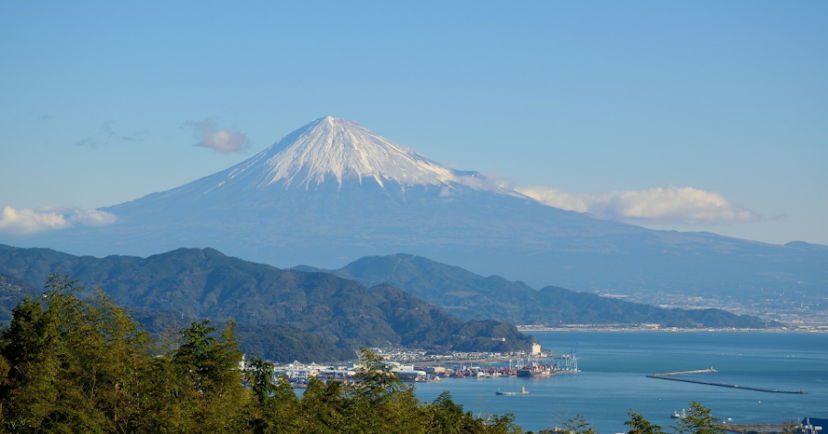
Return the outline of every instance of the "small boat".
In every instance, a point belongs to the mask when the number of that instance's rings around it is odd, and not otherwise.
[[[526,395],[530,392],[526,391],[525,387],[522,387],[520,392],[508,392],[500,391],[500,389],[496,390],[496,395]]]
[[[676,411],[674,411],[673,415],[670,416],[671,418],[676,419],[685,419],[686,417],[686,410],[684,409],[683,408],[681,413],[679,413]]]

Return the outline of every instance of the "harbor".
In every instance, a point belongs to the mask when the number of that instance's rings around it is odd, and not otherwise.
[[[668,432],[680,419],[671,417],[677,412],[679,416],[692,400],[712,409],[712,415],[730,424],[782,423],[797,416],[824,414],[824,398],[828,392],[828,379],[824,365],[828,335],[797,333],[784,334],[748,333],[687,333],[683,334],[624,332],[536,332],[544,348],[568,351],[570,342],[578,339],[578,367],[582,371],[571,376],[563,373],[550,377],[508,377],[448,380],[437,383],[420,383],[416,385],[418,398],[430,402],[448,389],[456,402],[475,412],[488,410],[494,412],[513,411],[524,430],[536,431],[557,423],[558,415],[568,411],[570,416],[580,412],[600,433],[628,432],[622,422],[629,419],[628,408],[633,408],[651,422],[660,425]],[[713,366],[717,372],[678,375],[687,379],[753,386],[774,390],[796,390],[805,385],[807,395],[752,392],[734,388],[695,386],[683,382],[654,380],[647,375],[704,370]],[[495,395],[495,391],[520,391],[523,386],[530,394],[523,396]]]
[[[633,406],[650,420],[663,426],[673,424],[685,414],[682,410],[691,400],[697,400],[710,408],[728,425],[742,423],[779,422],[789,419],[790,412],[813,411],[812,404],[825,390],[805,381],[822,375],[823,335],[790,334],[769,346],[767,341],[778,335],[753,334],[733,335],[683,334],[678,344],[673,337],[661,334],[602,332],[587,334],[572,332],[566,334],[541,332],[536,335],[544,345],[525,352],[450,352],[439,354],[401,348],[372,348],[402,379],[415,388],[418,398],[429,402],[449,390],[454,400],[474,412],[494,412],[513,411],[523,426],[533,430],[548,426],[553,417],[550,409],[567,409],[580,412],[606,432],[617,432],[619,422],[627,418],[626,408]],[[312,377],[325,382],[335,381],[353,382],[360,368],[358,363],[323,364],[294,362],[276,367],[276,376],[288,379],[300,396]],[[788,390],[787,385],[810,384],[810,394],[788,394],[770,393],[757,397],[755,393],[744,392],[743,384],[758,385],[768,390]],[[687,380],[735,385],[740,387],[686,387],[687,382],[673,381],[653,382],[652,378]],[[764,362],[761,376],[744,375],[746,359],[755,360],[760,356]],[[812,358],[801,348],[821,348]],[[542,375],[518,375],[522,371],[540,371]],[[788,345],[782,354],[772,350],[783,345]],[[555,354],[550,348],[565,350]]]
[[[530,378],[549,377],[563,373],[578,373],[577,342],[573,342],[569,354],[557,355],[553,352],[543,350],[540,345],[535,344],[530,352],[498,353],[470,353],[454,352],[442,355],[429,355],[421,351],[389,350],[378,348],[372,349],[376,354],[381,355],[391,369],[402,381],[416,383],[438,382],[447,379],[480,379],[506,377],[526,377]],[[358,362],[352,362],[326,365],[314,363],[304,364],[297,361],[289,364],[274,366],[274,380],[285,379],[295,388],[305,388],[312,377],[324,382],[335,381],[349,382],[355,381],[355,377],[361,366]]]
[[[811,383],[813,378],[824,378],[824,335],[709,334],[683,334],[677,343],[674,337],[662,334],[599,332],[588,334],[573,332],[565,333],[537,333],[545,349],[536,353],[491,353],[451,352],[437,355],[403,348],[375,350],[417,390],[418,399],[432,401],[445,391],[450,391],[454,400],[473,412],[513,411],[526,429],[537,429],[548,426],[552,409],[564,408],[583,414],[604,432],[618,432],[620,422],[628,418],[626,411],[631,406],[658,425],[669,426],[681,418],[683,409],[692,399],[701,402],[729,425],[741,423],[780,422],[791,418],[790,413],[815,412],[815,399],[824,395],[825,389]],[[278,367],[279,371],[293,376],[291,383],[300,395],[314,373],[323,381],[352,381],[360,366],[350,363],[335,365],[295,363]],[[787,385],[810,384],[810,394],[788,394],[770,393],[757,396],[741,388],[708,387],[686,388],[686,382],[651,380],[665,377],[735,385],[750,384],[770,390],[788,390]],[[546,376],[518,376],[519,369],[534,365],[554,374]],[[762,360],[761,375],[745,374],[747,360]],[[576,347],[566,348],[576,339],[580,340],[577,357],[571,357]],[[566,354],[554,353],[546,348],[562,349]],[[816,353],[806,352],[802,348],[817,349]]]
[[[388,362],[392,372],[396,373],[402,381],[419,383],[438,382],[447,379],[481,379],[505,377],[549,377],[562,373],[577,372],[572,364],[560,363],[560,358],[551,357],[546,359],[527,357],[522,359],[512,360],[494,365],[476,365],[472,363],[466,363],[420,366],[412,364],[402,364],[395,362]],[[350,363],[334,365],[325,365],[313,363],[305,364],[295,362],[290,364],[274,366],[274,380],[284,378],[295,388],[304,388],[313,377],[323,382],[340,381],[347,383],[355,380],[355,376],[361,367],[358,363]]]

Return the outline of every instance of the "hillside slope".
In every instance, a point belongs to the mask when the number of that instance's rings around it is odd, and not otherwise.
[[[331,362],[345,360],[353,360],[357,353],[351,349],[337,347],[330,341],[298,328],[285,325],[260,325],[236,324],[236,335],[240,349],[246,354],[255,356],[271,362],[289,363],[297,360],[304,363],[317,362]],[[179,331],[188,327],[196,319],[183,316],[180,312],[142,308],[127,308],[129,314],[151,334],[157,338],[174,338]],[[220,322],[211,322],[211,326],[221,329],[226,325]]]
[[[520,281],[514,282],[498,276],[483,277],[462,268],[441,263],[417,256],[404,254],[362,258],[332,272],[340,276],[359,281],[368,286],[385,283],[399,287],[462,319],[492,318],[518,324],[556,325],[561,324],[607,324],[612,323],[631,324],[656,323],[671,327],[715,327],[764,328],[768,325],[780,325],[750,316],[740,316],[717,309],[684,310],[680,309],[665,309],[649,305],[602,297],[589,293],[571,291],[566,289],[550,286],[537,291]]]
[[[176,311],[187,317],[225,321],[231,318],[245,325],[287,325],[311,332],[344,348],[352,348],[359,345],[378,346],[398,345],[446,349],[478,337],[507,337],[507,345],[514,349],[525,349],[532,339],[520,334],[510,325],[504,328],[481,328],[466,324],[418,298],[390,285],[379,285],[369,288],[355,281],[341,278],[330,274],[283,270],[226,256],[213,249],[181,249],[147,258],[120,256],[101,258],[75,256],[46,249],[23,249],[0,245],[0,271],[36,286],[42,286],[51,271],[67,274],[84,286],[100,286],[122,306]],[[485,336],[491,330],[508,330],[509,336]],[[491,347],[506,348],[490,339]]]

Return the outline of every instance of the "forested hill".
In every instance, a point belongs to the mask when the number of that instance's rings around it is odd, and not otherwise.
[[[404,254],[389,256],[372,256],[359,259],[332,273],[347,278],[354,279],[368,286],[385,283],[399,287],[462,319],[493,318],[511,323],[552,325],[565,324],[608,324],[612,323],[631,324],[655,323],[671,327],[715,327],[762,328],[782,325],[775,322],[766,322],[756,317],[736,315],[719,309],[702,309],[698,310],[668,309],[603,297],[591,293],[577,292],[552,286],[546,287],[538,291],[519,281],[513,282],[498,276],[483,277],[462,268],[433,261],[423,257]]]
[[[533,338],[520,334],[512,325],[495,322],[463,322],[418,298],[390,285],[379,285],[369,288],[355,281],[324,273],[283,270],[226,256],[213,249],[180,249],[146,258],[119,256],[100,258],[70,255],[47,249],[25,249],[0,245],[0,271],[37,287],[42,287],[51,271],[66,274],[86,287],[100,286],[121,306],[175,311],[186,317],[212,319],[220,322],[233,318],[241,325],[286,325],[310,332],[343,348],[353,348],[360,345],[376,346],[399,345],[427,348],[448,349],[455,346],[466,348],[473,342],[480,351],[502,351],[527,348]],[[487,339],[492,337],[505,337],[507,341]],[[3,303],[17,303],[10,299]]]
[[[295,327],[284,325],[255,325],[243,324],[237,326],[236,332],[241,350],[247,354],[252,354],[271,361],[285,363],[297,360],[303,362],[348,360],[355,358],[355,352],[350,349],[336,347],[332,342]],[[129,314],[154,336],[163,337],[188,327],[196,318],[183,316],[180,311],[172,311],[133,307],[128,309]],[[12,319],[12,311],[18,302],[30,295],[33,299],[43,293],[43,289],[37,288],[17,278],[0,273],[0,324],[9,324]],[[221,323],[213,324],[222,327]]]
[[[240,350],[246,354],[273,362],[286,363],[297,361],[304,363],[317,362],[331,362],[355,359],[356,353],[353,349],[336,347],[333,342],[322,338],[312,333],[292,326],[271,324],[259,325],[237,324],[235,330]],[[182,312],[131,307],[126,309],[131,317],[153,336],[158,339],[174,338],[183,330],[191,326],[197,319],[181,315]],[[223,329],[227,323],[211,322],[211,326]]]

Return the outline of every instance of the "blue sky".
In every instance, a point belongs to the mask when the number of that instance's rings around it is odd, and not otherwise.
[[[495,176],[553,204],[657,228],[714,232],[773,243],[801,240],[828,245],[828,3],[823,1],[639,2],[544,2],[139,2],[2,2],[0,11],[0,208],[36,213],[68,206],[87,210],[115,204],[174,187],[241,162],[310,120],[327,115],[354,119],[378,133],[440,163]],[[223,153],[195,146],[206,130],[242,139],[247,151]]]

